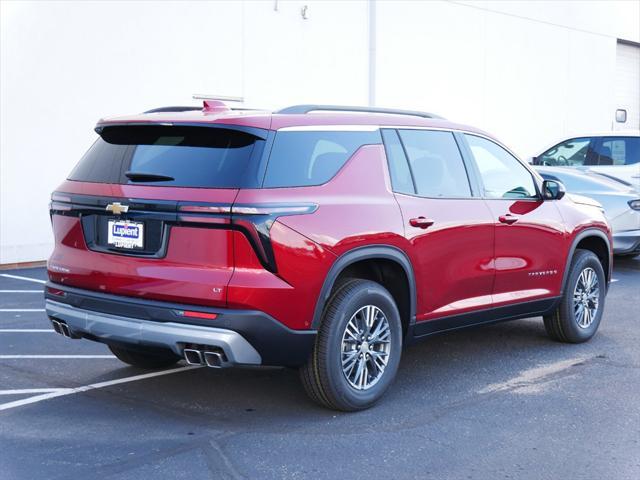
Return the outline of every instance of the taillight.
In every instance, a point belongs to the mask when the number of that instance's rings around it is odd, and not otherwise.
[[[246,236],[256,253],[262,265],[271,272],[276,272],[276,266],[269,231],[277,217],[286,216],[308,214],[315,212],[318,208],[318,204],[308,203],[265,203],[259,204],[219,205],[213,204],[182,204],[178,206],[178,222],[187,223],[205,224],[214,228],[218,225],[222,228],[229,228],[240,231]]]
[[[634,200],[630,200],[628,203],[631,209],[635,210],[640,211],[640,199],[636,199]]]
[[[62,202],[71,203],[71,197],[67,195],[61,194],[57,192],[53,192],[51,196],[51,200],[55,202]]]

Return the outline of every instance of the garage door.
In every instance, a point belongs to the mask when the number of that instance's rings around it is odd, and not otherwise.
[[[627,109],[627,122],[623,124],[615,124],[615,129],[640,129],[640,46],[623,43],[617,43],[617,50],[616,77],[616,109]]]

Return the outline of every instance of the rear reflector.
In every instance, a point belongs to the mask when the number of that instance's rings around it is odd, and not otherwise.
[[[200,312],[196,311],[178,311],[177,313],[181,316],[185,317],[194,318],[208,319],[213,320],[217,318],[217,314],[213,313]]]
[[[56,288],[50,287],[46,287],[47,293],[54,295],[63,297],[66,296],[66,292],[62,290]]]

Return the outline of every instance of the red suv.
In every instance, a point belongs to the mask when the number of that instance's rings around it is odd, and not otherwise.
[[[377,401],[395,378],[403,345],[442,331],[526,317],[543,316],[547,332],[554,340],[583,343],[594,335],[600,323],[611,272],[611,231],[601,210],[584,199],[570,199],[558,182],[546,181],[493,138],[479,130],[419,112],[312,105],[293,106],[274,113],[230,109],[222,102],[209,100],[200,107],[167,107],[137,115],[101,120],[95,130],[100,136],[52,197],[51,212],[56,247],[49,260],[45,307],[56,331],[68,337],[104,342],[121,361],[143,368],[164,368],[184,358],[188,364],[219,368],[235,365],[273,365],[298,367],[305,390],[318,403],[339,410],[362,410]]]

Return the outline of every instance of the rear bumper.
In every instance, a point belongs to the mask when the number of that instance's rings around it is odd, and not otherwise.
[[[224,351],[224,365],[274,365],[295,366],[304,364],[313,348],[316,332],[291,330],[268,315],[259,311],[220,309],[169,303],[118,296],[68,287],[48,282],[45,292],[47,314],[51,320],[65,324],[72,338],[85,338],[104,343],[142,349],[146,348],[167,349],[180,356],[184,356],[184,349],[194,345]],[[214,320],[183,317],[184,310],[190,310],[217,314]],[[51,287],[57,294],[50,292]]]

